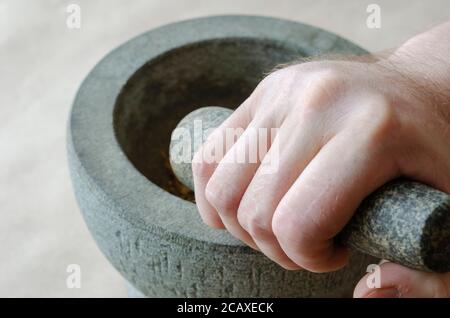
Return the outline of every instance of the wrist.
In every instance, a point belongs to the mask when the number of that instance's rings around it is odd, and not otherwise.
[[[422,118],[430,118],[429,116],[435,115],[447,125],[450,123],[450,58],[447,53],[450,52],[450,23],[445,23],[412,38],[406,42],[396,50],[388,57],[378,61],[377,64],[386,70],[388,74],[392,74],[394,81],[390,81],[396,86],[406,88],[405,92],[410,95],[416,106],[415,108],[422,114]]]
[[[450,98],[450,58],[448,54],[450,51],[450,21],[435,27],[428,31],[415,36],[407,41],[393,52],[390,56],[385,59],[378,62],[384,66],[396,72],[416,86],[415,89],[419,89],[423,93],[428,93],[433,94],[437,97],[446,99]]]

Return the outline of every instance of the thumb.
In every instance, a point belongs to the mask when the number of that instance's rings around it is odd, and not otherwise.
[[[445,298],[450,297],[450,273],[431,273],[415,270],[396,264],[389,262],[384,262],[371,274],[365,275],[359,282],[355,288],[354,293],[354,298]],[[378,275],[379,284],[368,283],[372,279],[378,279],[372,275]]]

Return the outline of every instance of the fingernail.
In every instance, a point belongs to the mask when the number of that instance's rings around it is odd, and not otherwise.
[[[378,288],[380,289],[376,289],[363,296],[363,298],[400,298],[400,294],[398,290],[395,288]]]

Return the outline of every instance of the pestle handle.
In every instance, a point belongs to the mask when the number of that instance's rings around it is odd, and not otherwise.
[[[387,259],[393,262],[415,269],[434,272],[450,272],[450,196],[429,186],[406,179],[397,179],[386,184],[364,199],[352,218],[336,238],[337,242],[344,244],[355,250],[380,258]],[[218,126],[233,112],[229,109],[218,107],[204,107],[189,114],[176,126],[188,129],[192,138],[199,138],[202,134],[194,133],[194,121],[198,120],[202,122],[203,136],[204,140],[208,131]],[[172,134],[170,149],[170,161],[174,172],[181,182],[193,190],[191,164],[177,159],[181,154],[180,139]],[[192,155],[201,142],[196,140],[191,142]]]
[[[412,268],[426,271],[439,272],[450,272],[450,196],[424,184],[404,179],[397,179],[386,184],[364,199],[349,222],[337,238],[341,242],[357,250],[376,257],[385,259]]]

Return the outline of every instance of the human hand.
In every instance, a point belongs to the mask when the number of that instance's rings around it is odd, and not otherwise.
[[[333,238],[345,225],[363,198],[390,179],[405,175],[450,193],[448,177],[450,153],[447,109],[435,102],[442,100],[434,84],[429,87],[421,79],[420,72],[402,72],[407,61],[396,58],[388,63],[384,61],[373,62],[325,61],[294,65],[273,73],[261,82],[254,92],[211,136],[194,158],[193,167],[196,201],[203,220],[213,227],[226,227],[229,232],[249,245],[261,251],[283,267],[291,269],[302,268],[317,272],[331,271],[343,267],[347,260],[347,249],[333,244]],[[268,141],[270,149],[259,156],[256,162],[238,162],[234,159],[262,141],[250,131],[257,128],[278,128],[277,132],[269,135]],[[244,134],[213,162],[204,160],[204,155],[225,138],[227,128],[245,128]],[[278,158],[279,169],[273,174],[261,173],[259,167]]]

